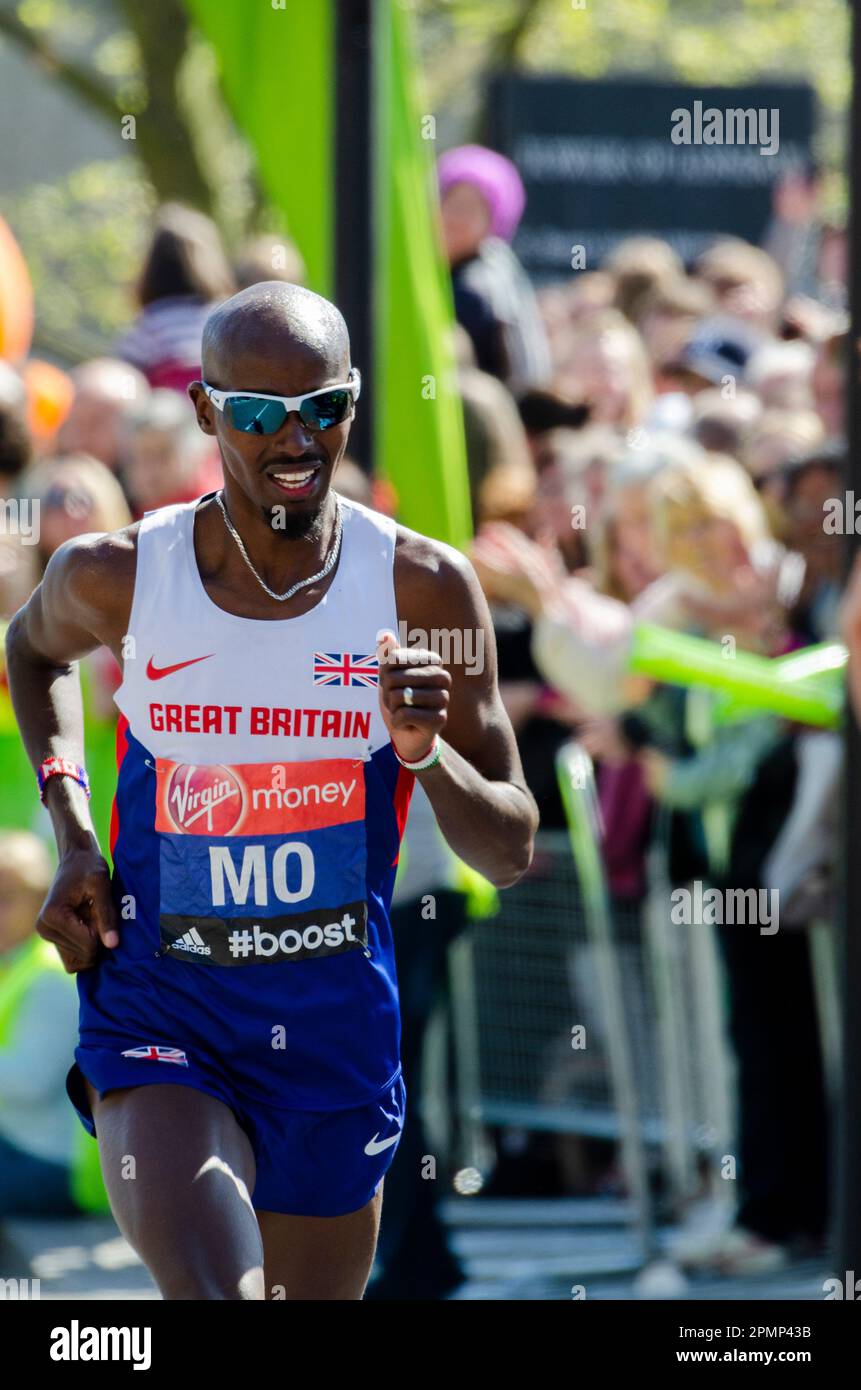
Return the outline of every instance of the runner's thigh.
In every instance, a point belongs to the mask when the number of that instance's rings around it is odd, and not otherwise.
[[[361,1300],[373,1263],[380,1221],[382,1193],[382,1183],[375,1195],[361,1210],[339,1217],[294,1216],[262,1211],[257,1214],[265,1252],[266,1298],[294,1300]]]
[[[228,1106],[209,1094],[177,1084],[155,1084],[109,1091],[101,1101],[88,1081],[87,1088],[99,1142],[101,1163],[113,1213],[121,1231],[149,1269],[165,1299],[263,1299],[263,1244],[249,1195],[254,1186],[255,1166],[250,1143]]]

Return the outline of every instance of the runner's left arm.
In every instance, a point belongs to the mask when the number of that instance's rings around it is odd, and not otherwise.
[[[380,697],[382,710],[395,747],[404,759],[418,759],[438,733],[443,743],[441,762],[415,774],[427,793],[444,836],[455,853],[499,887],[512,886],[529,868],[539,816],[535,800],[527,787],[512,726],[498,691],[495,635],[488,606],[470,561],[450,547],[418,538],[396,566],[398,611],[408,632],[427,633],[428,645],[399,647],[391,643],[381,648]],[[403,690],[408,685],[414,690],[414,706],[404,705]]]

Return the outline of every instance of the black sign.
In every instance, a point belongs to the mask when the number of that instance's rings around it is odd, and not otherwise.
[[[594,83],[559,77],[502,76],[495,79],[491,96],[492,144],[515,161],[527,188],[526,212],[514,245],[536,282],[564,279],[575,269],[595,269],[617,241],[635,234],[656,234],[670,242],[687,263],[721,232],[760,242],[770,218],[773,185],[792,170],[808,169],[815,113],[813,90],[805,84],[707,88],[623,81]]]

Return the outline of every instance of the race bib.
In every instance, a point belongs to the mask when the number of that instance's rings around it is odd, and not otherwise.
[[[156,829],[160,837],[160,932],[163,953],[176,959],[222,965],[273,963],[315,959],[367,946],[365,767],[363,760],[333,759],[300,762],[200,766],[157,759]]]

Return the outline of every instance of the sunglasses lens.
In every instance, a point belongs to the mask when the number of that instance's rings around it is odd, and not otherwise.
[[[266,401],[251,397],[234,396],[225,401],[225,415],[229,424],[238,431],[261,435],[270,435],[275,433],[283,426],[286,416],[285,408],[279,401]]]
[[[343,422],[348,415],[352,399],[351,392],[344,390],[334,390],[311,398],[303,402],[300,412],[303,422],[310,428],[316,430],[325,430]]]

